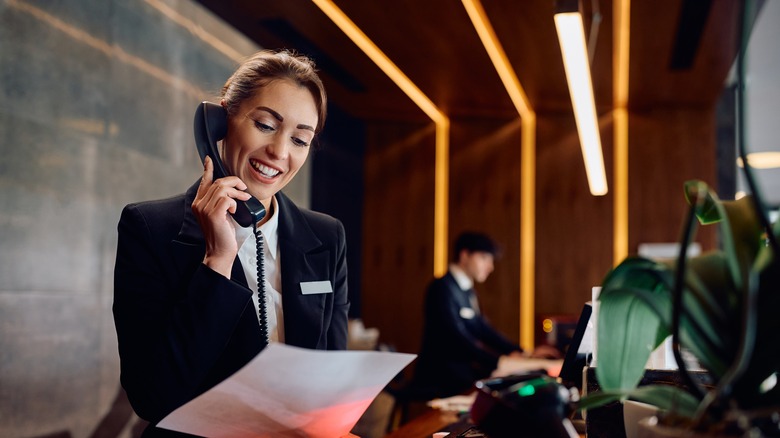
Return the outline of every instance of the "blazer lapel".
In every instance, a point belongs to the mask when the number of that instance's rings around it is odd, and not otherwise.
[[[326,294],[302,294],[300,285],[302,281],[322,281],[331,279],[331,271],[328,266],[330,258],[328,251],[314,251],[322,247],[322,243],[310,227],[300,210],[282,192],[276,194],[280,212],[279,225],[279,238],[285,334],[285,343],[305,348],[316,348],[324,340],[323,325],[323,314],[325,310]]]

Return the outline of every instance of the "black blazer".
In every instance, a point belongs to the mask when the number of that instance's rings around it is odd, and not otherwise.
[[[242,367],[261,351],[259,324],[243,270],[237,256],[229,280],[202,264],[205,251],[204,237],[190,207],[198,187],[197,182],[185,194],[162,200],[132,204],[124,207],[118,227],[119,234],[115,274],[113,311],[118,338],[122,384],[136,413],[142,418],[154,424],[178,407],[220,382]],[[299,208],[282,193],[278,193],[279,218],[278,235],[282,280],[285,344],[312,349],[345,349],[347,344],[347,315],[349,304],[347,291],[346,242],[342,223],[329,216]],[[325,281],[331,282],[333,293],[302,295],[300,282]]]
[[[496,367],[500,356],[515,351],[521,351],[520,347],[495,330],[477,310],[472,307],[469,296],[473,291],[465,291],[460,288],[452,274],[448,272],[445,276],[432,281],[428,288],[425,300],[425,318],[422,345],[415,368],[414,384],[421,393],[430,392],[429,396],[443,397],[460,393],[470,388],[476,380],[487,377]]]

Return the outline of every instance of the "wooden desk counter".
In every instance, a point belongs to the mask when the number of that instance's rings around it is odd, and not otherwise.
[[[453,431],[453,426],[457,426],[458,433],[469,427],[465,423],[469,420],[465,420],[456,413],[449,411],[443,411],[435,409],[430,409],[424,413],[387,435],[383,438],[431,438],[434,433],[444,431]],[[583,429],[579,434],[580,438],[586,437]]]
[[[385,438],[430,438],[433,433],[441,431],[447,427],[459,421],[457,413],[448,411],[443,411],[435,409],[429,409],[424,413],[398,428],[398,429],[385,436]]]
[[[449,432],[458,431],[452,436],[465,430],[471,424],[466,413],[460,415],[456,412],[427,407],[424,412],[385,436],[384,438],[431,438],[433,433],[445,431]],[[563,361],[558,359],[519,358],[504,356],[499,361],[499,366],[491,377],[501,377],[530,371],[545,370],[551,375],[558,375]]]

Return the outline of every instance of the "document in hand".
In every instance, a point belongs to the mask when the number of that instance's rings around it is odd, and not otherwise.
[[[170,414],[159,423],[158,427],[202,436],[220,438],[257,437],[290,437],[333,438],[347,435],[373,400],[391,379],[416,357],[412,354],[366,351],[333,351],[311,350],[272,343],[238,372]]]

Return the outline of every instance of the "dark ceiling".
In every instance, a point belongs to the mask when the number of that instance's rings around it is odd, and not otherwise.
[[[335,4],[450,118],[468,117],[514,118],[517,114],[461,2],[456,0],[335,0]],[[636,111],[660,107],[710,107],[716,102],[735,54],[739,2],[731,0],[635,0],[631,4],[629,106]],[[354,116],[365,120],[428,120],[423,112],[310,0],[233,0],[199,0],[202,4],[262,46],[268,48],[291,48],[313,57],[321,70],[331,101]],[[553,20],[555,0],[483,0],[482,5],[536,113],[572,111]],[[592,66],[596,103],[600,113],[608,112],[612,104],[612,1],[582,0],[587,32],[597,25]],[[592,19],[600,12],[600,25]]]

